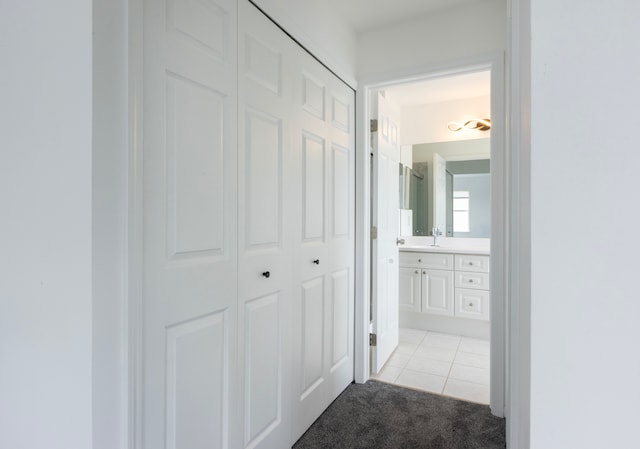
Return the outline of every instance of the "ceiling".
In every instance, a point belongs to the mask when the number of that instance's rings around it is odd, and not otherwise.
[[[402,107],[445,102],[485,96],[490,96],[490,71],[472,73],[434,79],[413,83],[400,85],[385,89],[391,96],[396,104]]]
[[[385,26],[397,23],[417,17],[456,7],[481,0],[362,0],[321,0],[344,18],[345,22],[349,25],[358,33],[368,31],[380,26]]]

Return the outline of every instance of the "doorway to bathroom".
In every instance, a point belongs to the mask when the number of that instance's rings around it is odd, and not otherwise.
[[[364,99],[370,120],[379,120],[366,141],[372,153],[371,188],[371,227],[378,234],[371,241],[371,330],[377,341],[370,351],[370,375],[381,380],[473,401],[490,404],[493,413],[501,417],[504,411],[505,377],[504,221],[505,211],[504,178],[504,84],[501,58],[481,64],[464,65],[427,73],[423,76],[371,83],[365,87]],[[387,132],[390,139],[397,132],[397,159],[386,157],[382,164],[377,146]],[[375,117],[381,96],[397,110],[397,117]],[[380,228],[385,226],[384,220],[397,223],[397,233],[389,238]],[[392,244],[384,238],[393,240],[396,253],[379,250]],[[395,184],[388,179],[395,170]]]

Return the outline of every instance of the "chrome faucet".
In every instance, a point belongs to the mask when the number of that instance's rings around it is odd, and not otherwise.
[[[432,228],[433,243],[434,244],[430,245],[435,247],[439,246],[438,242],[438,238],[441,234],[441,232],[439,228],[439,226],[434,226],[436,227]]]

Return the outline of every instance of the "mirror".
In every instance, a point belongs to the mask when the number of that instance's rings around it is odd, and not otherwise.
[[[401,236],[429,236],[434,226],[438,226],[442,234],[451,237],[480,237],[489,238],[491,230],[490,165],[490,138],[419,144],[403,147],[401,154],[400,174]]]

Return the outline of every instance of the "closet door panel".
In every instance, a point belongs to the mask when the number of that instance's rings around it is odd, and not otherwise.
[[[350,329],[349,321],[352,317],[351,310],[351,298],[350,275],[349,270],[345,269],[331,274],[331,292],[330,297],[331,301],[330,308],[332,328],[330,333],[331,339],[331,343],[330,371],[332,372],[338,369],[343,365],[351,362],[350,352],[351,342],[353,338],[349,331]]]
[[[167,81],[167,133],[168,219],[169,257],[174,258],[187,258],[195,256],[217,256],[222,254],[226,245],[224,227],[225,214],[220,213],[224,208],[225,197],[224,148],[219,136],[223,135],[226,111],[230,108],[224,95],[212,89],[169,75]]]
[[[354,92],[334,76],[327,73],[327,94],[331,112],[327,120],[327,135],[330,142],[331,153],[328,163],[331,167],[330,182],[330,200],[328,206],[328,222],[331,230],[327,243],[328,251],[331,255],[328,273],[331,285],[329,302],[333,305],[327,336],[330,346],[333,350],[328,365],[330,378],[328,396],[333,399],[353,380],[354,324],[354,262],[355,258],[354,243],[355,153],[355,140],[354,136],[355,120]]]
[[[325,162],[326,157],[325,140],[321,137],[305,131],[302,136],[302,157],[303,161],[302,166],[303,174],[302,178],[303,202],[303,218],[302,222],[303,230],[303,240],[305,243],[314,242],[323,242],[325,239],[325,197],[326,185],[325,181],[326,177]]]
[[[302,305],[303,334],[301,335],[302,339],[302,357],[303,363],[302,396],[307,396],[323,381],[324,365],[324,355],[325,351],[324,342],[324,315],[325,305],[324,282],[323,276],[305,282],[302,286],[302,295],[301,299]]]
[[[246,192],[245,201],[246,207],[244,211],[246,222],[244,231],[246,236],[245,251],[259,251],[267,249],[277,250],[283,246],[283,219],[282,215],[283,205],[282,179],[283,173],[283,153],[282,128],[283,118],[253,109],[247,105],[245,109],[245,146],[243,156],[244,162],[243,166]]]
[[[270,437],[270,434],[282,424],[283,416],[282,392],[283,388],[281,360],[283,356],[280,340],[279,330],[282,325],[280,309],[282,301],[278,292],[249,300],[244,303],[244,376],[244,441],[245,447],[254,445]]]
[[[142,176],[143,187],[142,222],[142,300],[140,304],[140,404],[136,404],[140,421],[139,437],[143,448],[231,448],[241,444],[233,430],[238,414],[236,395],[238,389],[237,334],[237,56],[235,52],[237,37],[237,3],[232,0],[208,0],[200,2],[181,0],[145,0],[143,4],[143,141]]]
[[[293,226],[291,200],[290,156],[291,138],[291,94],[286,88],[290,83],[293,43],[274,25],[245,0],[240,2],[240,23],[238,47],[239,73],[239,135],[238,155],[239,161],[239,261],[238,265],[239,335],[239,369],[242,385],[239,397],[241,405],[243,447],[250,448],[290,447],[290,403],[291,349],[292,253],[291,234]]]
[[[295,234],[294,258],[297,262],[294,268],[294,284],[306,287],[310,282],[323,287],[323,309],[318,308],[313,315],[308,314],[306,302],[294,301],[294,335],[303,337],[294,339],[294,398],[293,421],[294,441],[303,433],[332,401],[353,379],[353,284],[352,273],[354,256],[352,230],[353,162],[353,136],[348,133],[352,129],[353,93],[309,55],[300,50],[298,54],[298,68],[296,72],[293,151],[292,158],[302,191],[295,199],[302,221],[302,226]],[[310,358],[308,352],[312,347],[304,340],[311,334],[319,340],[314,346],[315,356]],[[321,368],[310,387],[307,373]]]

